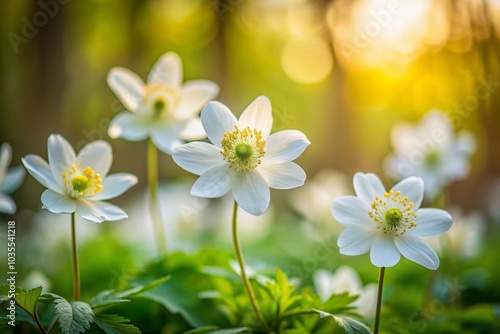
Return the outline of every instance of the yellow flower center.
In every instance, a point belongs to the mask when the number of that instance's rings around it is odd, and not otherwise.
[[[100,192],[105,188],[102,185],[102,180],[99,173],[95,173],[93,169],[89,167],[87,167],[80,171],[77,171],[76,165],[71,165],[68,172],[63,172],[62,175],[64,185],[66,190],[70,197],[75,199],[79,197],[91,197]]]
[[[264,148],[265,148],[266,141],[262,139],[262,132],[255,129],[251,129],[247,127],[241,130],[235,125],[235,131],[227,131],[224,135],[224,137],[221,142],[222,149],[221,153],[228,164],[229,168],[233,168],[237,171],[248,171],[257,167],[261,163],[261,159],[265,154]]]
[[[180,96],[178,90],[173,87],[161,84],[149,84],[145,86],[144,91],[142,98],[143,102],[143,107],[146,109],[142,112],[150,114],[156,119],[161,118],[167,118],[172,117],[174,112],[178,105],[180,100]]]
[[[368,214],[377,224],[377,228],[381,228],[385,234],[392,234],[396,236],[404,235],[408,230],[417,226],[415,220],[417,217],[416,213],[412,209],[414,202],[408,202],[408,197],[406,196],[402,197],[400,191],[395,192],[391,190],[390,192],[384,194],[384,198],[375,197],[375,199],[371,205],[372,210]]]

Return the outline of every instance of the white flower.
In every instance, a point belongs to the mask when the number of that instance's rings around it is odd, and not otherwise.
[[[350,191],[350,180],[343,174],[332,169],[326,169],[319,172],[302,187],[291,191],[289,194],[293,208],[303,215],[307,224],[303,224],[305,231],[315,238],[319,237],[324,239],[324,232],[325,228],[331,227],[334,220],[331,214],[331,199],[339,196],[344,195]],[[338,224],[333,224],[336,228],[334,232],[337,237],[343,228]]]
[[[400,124],[394,127],[391,134],[392,145],[395,152],[386,158],[386,166],[390,175],[397,179],[401,179],[410,176],[417,176],[423,178],[425,185],[425,197],[432,201],[451,181],[466,177],[470,168],[469,162],[470,156],[476,151],[475,139],[470,132],[465,131],[455,134],[449,117],[440,110],[432,110],[426,114],[419,124],[414,126],[410,124]]]
[[[117,197],[137,183],[136,176],[126,173],[107,175],[112,163],[112,153],[110,145],[104,141],[98,140],[88,144],[76,155],[72,147],[61,135],[53,134],[48,139],[48,163],[37,155],[27,155],[22,160],[23,164],[31,175],[47,189],[43,193],[41,199],[45,208],[54,213],[76,213],[83,218],[92,222],[112,221],[122,219],[127,217],[126,213],[116,206],[102,201]]]
[[[313,280],[318,294],[322,300],[326,300],[333,294],[339,294],[344,292],[348,292],[352,295],[359,295],[358,299],[354,301],[351,305],[356,307],[358,313],[366,318],[370,318],[374,316],[376,306],[377,286],[374,282],[363,286],[358,274],[353,268],[346,266],[341,266],[333,273],[324,269],[320,269],[314,273]]]
[[[439,259],[435,251],[420,238],[441,234],[451,228],[452,218],[446,211],[429,208],[419,209],[423,198],[424,183],[420,177],[409,177],[399,182],[387,193],[379,178],[373,174],[356,173],[354,177],[354,190],[358,196],[344,196],[336,198],[333,203],[332,210],[333,216],[341,223],[348,228],[339,235],[338,244],[341,254],[350,255],[358,255],[370,252],[371,262],[378,267],[391,267],[399,262],[401,254],[410,260],[434,271],[439,265]]]
[[[220,88],[213,82],[206,80],[192,80],[183,84],[182,61],[176,53],[169,52],[160,57],[150,72],[146,83],[136,74],[126,68],[116,67],[111,69],[108,76],[108,84],[128,111],[121,112],[112,120],[108,132],[111,138],[120,137],[132,141],[139,141],[150,137],[158,149],[170,155],[173,147],[180,144],[182,139],[188,140],[201,139],[206,137],[197,114],[206,103],[216,97]]]
[[[226,106],[216,101],[210,102],[202,109],[201,120],[208,137],[213,144],[198,142],[189,143],[177,147],[173,153],[173,158],[176,163],[190,172],[200,176],[191,189],[191,194],[198,197],[213,198],[222,196],[231,190],[236,202],[246,211],[254,215],[262,215],[268,207],[270,202],[270,188],[281,189],[289,189],[303,185],[306,176],[303,170],[291,161],[298,157],[310,143],[302,132],[294,130],[285,130],[270,135],[272,124],[271,104],[267,97],[261,96],[252,102],[244,111],[238,121]]]
[[[8,169],[10,164],[12,155],[11,146],[7,143],[3,143],[0,149],[0,213],[14,214],[16,210],[16,205],[12,198],[9,195],[19,187],[23,181],[25,174],[25,172],[22,166],[18,166]]]

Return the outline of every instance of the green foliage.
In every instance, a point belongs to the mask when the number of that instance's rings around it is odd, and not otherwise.
[[[350,334],[369,334],[373,332],[364,324],[357,320],[345,315],[334,315],[330,313],[319,310],[316,310],[320,316],[320,318],[329,317],[333,318],[340,327],[345,330],[345,333]]]
[[[97,314],[94,318],[95,324],[107,334],[137,334],[141,333],[137,327],[130,323],[130,320],[120,316],[116,315]]]
[[[46,295],[53,300],[55,312],[58,317],[58,322],[61,329],[64,334],[77,333],[83,333],[90,328],[91,323],[94,321],[94,314],[89,304],[79,301],[75,301],[69,302],[63,297],[51,293]]]
[[[24,292],[17,294],[16,295],[15,299],[18,305],[25,310],[31,315],[33,316],[35,313],[36,305],[41,294],[43,288],[40,286],[41,287],[34,288],[26,292]]]

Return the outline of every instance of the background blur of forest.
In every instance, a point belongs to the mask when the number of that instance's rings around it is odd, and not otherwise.
[[[125,66],[145,77],[157,58],[166,51],[176,51],[183,58],[185,79],[207,78],[216,82],[222,87],[219,99],[238,114],[258,95],[267,95],[273,103],[274,131],[290,128],[298,129],[307,134],[313,145],[298,159],[310,178],[323,168],[333,168],[350,175],[357,171],[371,171],[384,175],[381,162],[390,151],[390,129],[396,122],[417,120],[432,107],[444,110],[456,121],[457,128],[471,130],[477,137],[479,148],[473,159],[472,176],[451,186],[450,200],[466,209],[486,210],[491,203],[491,186],[500,182],[500,45],[500,0],[422,0],[418,1],[348,0],[170,0],[87,0],[36,1],[1,1],[0,28],[0,142],[8,141],[13,147],[13,165],[19,164],[22,156],[33,152],[46,158],[46,140],[51,133],[61,133],[79,150],[88,140],[105,139],[112,143],[114,156],[113,171],[125,171],[137,174],[141,183],[119,200],[130,198],[145,188],[146,144],[112,140],[106,134],[109,120],[123,108],[106,84],[106,75],[112,66]],[[41,185],[28,176],[23,187],[14,194],[19,209],[18,216],[40,209]],[[175,166],[169,156],[161,154],[160,177],[164,181],[188,174]],[[489,92],[486,98],[478,98],[479,93]]]

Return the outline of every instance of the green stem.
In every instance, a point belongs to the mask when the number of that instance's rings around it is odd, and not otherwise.
[[[35,307],[34,315],[34,319],[38,327],[41,332],[41,333],[45,334],[47,333],[44,329],[41,323],[37,314],[37,311]]]
[[[76,239],[75,216],[75,211],[71,215],[71,233],[72,249],[73,271],[74,288],[73,299],[76,301],[80,299],[80,275],[78,259],[77,246]]]
[[[166,254],[166,241],[164,227],[158,199],[158,157],[157,150],[152,140],[150,138],[148,146],[148,177],[149,199],[150,214],[153,225],[153,229],[156,240],[156,243],[159,256],[162,256]]]
[[[268,327],[262,315],[254,292],[251,284],[246,275],[244,261],[241,249],[238,238],[237,231],[237,215],[238,205],[236,201],[234,203],[232,218],[232,234],[235,251],[236,256],[240,266],[242,279],[245,287],[246,292],[249,298],[251,305],[259,320],[262,325],[263,325],[267,332],[270,332]]]
[[[374,334],[378,334],[379,327],[380,321],[380,315],[382,300],[383,284],[385,272],[385,267],[381,267],[379,271],[378,284],[377,302],[376,307],[375,321],[374,328]]]

